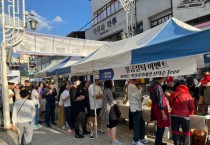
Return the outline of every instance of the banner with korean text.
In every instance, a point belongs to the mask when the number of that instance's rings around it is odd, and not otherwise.
[[[197,71],[196,57],[194,56],[189,56],[191,57],[187,57],[175,59],[166,60],[155,62],[148,63],[142,64],[132,65],[124,67],[118,68],[108,69],[100,70],[99,72],[100,76],[100,80],[118,80],[127,79],[146,78],[152,78],[159,77],[174,76],[187,75],[196,73]]]

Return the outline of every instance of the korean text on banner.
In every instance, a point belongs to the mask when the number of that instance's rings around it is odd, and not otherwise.
[[[118,68],[99,70],[101,80],[118,80],[127,79],[146,78],[163,77],[170,76],[174,76],[187,75],[196,73],[197,69],[196,58],[195,56],[189,56],[191,57],[186,57],[182,58],[167,60],[142,64],[132,65],[124,67]]]

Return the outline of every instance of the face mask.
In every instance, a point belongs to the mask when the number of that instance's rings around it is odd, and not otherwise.
[[[80,81],[76,81],[76,85],[79,86],[80,85]]]

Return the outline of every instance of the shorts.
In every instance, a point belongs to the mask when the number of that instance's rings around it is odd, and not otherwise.
[[[90,113],[90,117],[95,117],[95,110],[91,110]],[[100,114],[101,108],[97,108],[99,109],[96,109],[96,113],[98,117]]]
[[[118,124],[118,120],[109,120],[109,125],[107,125],[107,128],[111,128],[109,129],[116,127]]]

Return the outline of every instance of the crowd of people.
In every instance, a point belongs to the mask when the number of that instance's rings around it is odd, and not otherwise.
[[[122,144],[117,138],[118,115],[116,113],[115,106],[117,103],[112,86],[112,81],[105,81],[102,88],[99,80],[99,76],[96,76],[94,83],[90,84],[86,81],[81,82],[78,76],[73,76],[70,81],[66,81],[57,91],[53,82],[41,82],[32,85],[28,80],[25,81],[25,85],[20,85],[9,82],[8,85],[10,115],[14,130],[18,129],[19,139],[19,143],[25,142],[27,144],[31,144],[33,134],[33,130],[42,127],[40,124],[45,123],[47,127],[51,128],[51,125],[57,125],[55,120],[56,114],[56,107],[58,110],[58,125],[68,133],[72,133],[74,129],[75,138],[83,138],[87,135],[89,135],[90,139],[93,139],[96,131],[100,134],[106,133],[102,129],[102,119],[105,122],[107,130],[107,136],[111,139],[112,145],[120,145]],[[204,103],[209,104],[210,77],[207,71],[202,80],[199,82],[191,76],[185,80],[174,80],[173,77],[167,77],[166,82],[168,84],[163,85],[165,78],[160,77],[153,80],[148,90],[150,94],[150,98],[152,102],[151,111],[151,120],[157,120],[157,128],[155,141],[155,145],[165,145],[162,140],[165,128],[171,125],[174,143],[175,145],[179,145],[180,141],[179,137],[180,135],[179,129],[181,125],[184,137],[183,141],[185,145],[190,145],[190,121],[189,116],[196,112],[197,105]],[[130,105],[129,116],[129,129],[133,131],[133,140],[132,145],[139,145],[148,144],[150,141],[145,138],[145,124],[144,117],[142,113],[142,104],[143,98],[141,84],[140,80],[136,79],[132,79],[126,84],[125,91]],[[2,102],[0,99],[0,111],[3,115]],[[169,115],[169,108],[171,108],[171,115]],[[95,130],[95,125],[97,125],[97,130]]]

